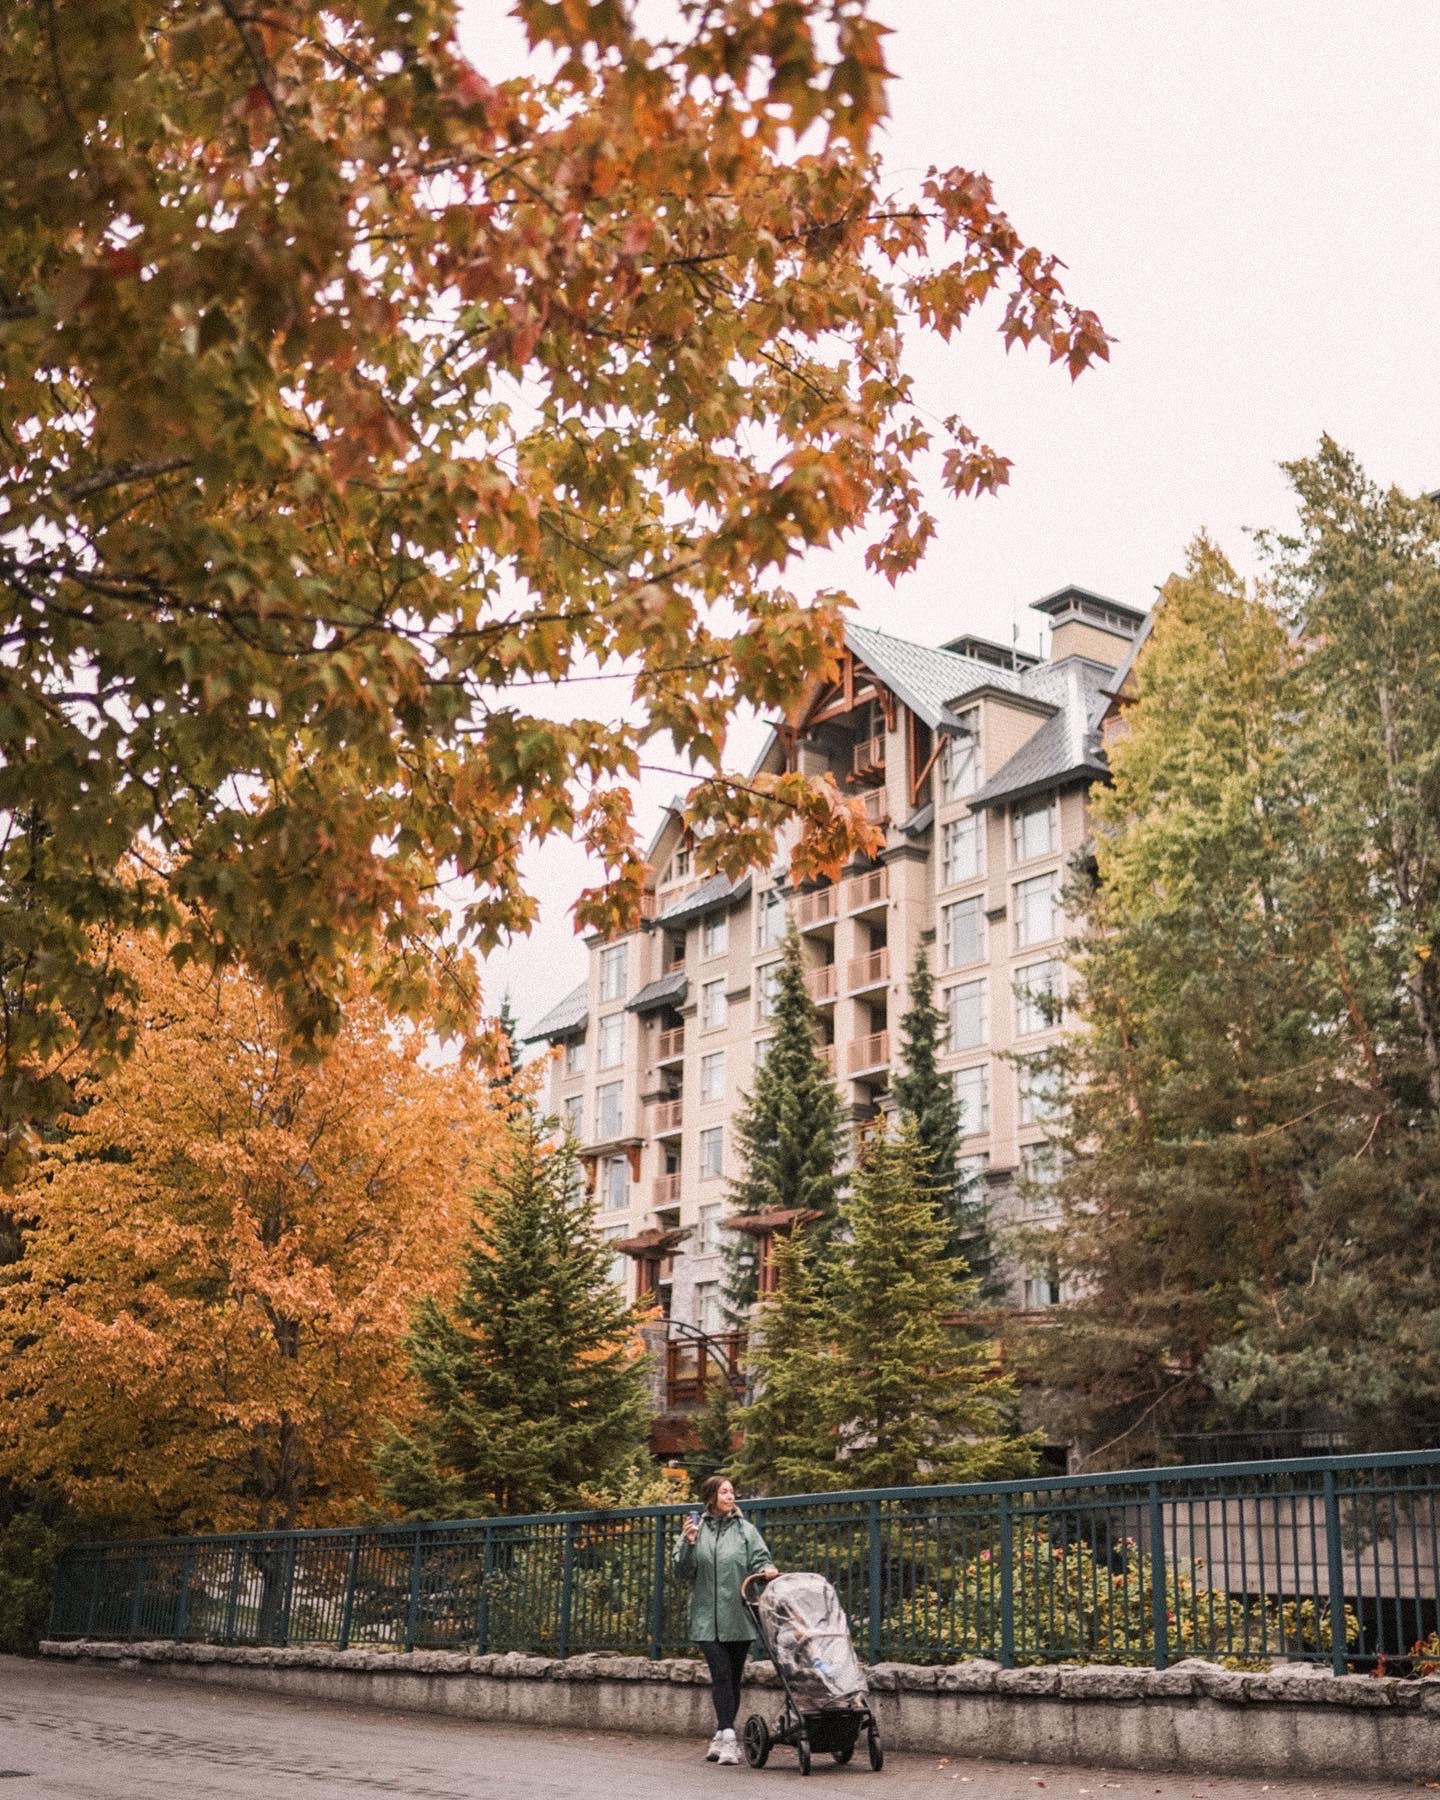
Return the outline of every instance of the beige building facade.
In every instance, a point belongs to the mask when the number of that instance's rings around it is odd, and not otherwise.
[[[800,933],[826,1057],[857,1134],[886,1113],[915,955],[924,944],[948,1024],[943,1066],[961,1100],[965,1158],[981,1178],[995,1227],[1045,1213],[1043,1200],[1017,1198],[1017,1172],[1042,1185],[1054,1162],[1046,1131],[1052,1097],[1010,1059],[1042,1048],[1064,1030],[1063,889],[1071,862],[1087,843],[1087,789],[1106,773],[1099,727],[1145,614],[1085,590],[1069,587],[1036,603],[1049,622],[1048,654],[1039,659],[969,636],[933,649],[852,624],[840,679],[814,692],[795,721],[775,729],[761,766],[831,772],[843,790],[860,795],[884,834],[884,850],[832,884],[791,885],[786,851],[772,868],[739,881],[697,874],[695,849],[675,804],[650,849],[654,880],[642,927],[624,937],[588,943],[588,977],[529,1034],[554,1046],[549,1105],[578,1140],[600,1228],[616,1247],[615,1276],[633,1294],[656,1302],[681,1332],[723,1333],[720,1254],[730,1181],[737,1173],[734,1122],[767,1041],[782,939],[790,920]],[[1062,1298],[1046,1268],[1008,1267],[1008,1302],[1018,1309],[1037,1310]]]

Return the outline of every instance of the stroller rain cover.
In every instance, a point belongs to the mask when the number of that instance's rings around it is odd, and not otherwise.
[[[852,1645],[846,1616],[830,1582],[815,1572],[783,1573],[770,1582],[760,1596],[757,1609],[766,1644],[776,1664],[801,1704],[808,1699],[817,1709],[863,1699],[869,1694],[865,1674]]]

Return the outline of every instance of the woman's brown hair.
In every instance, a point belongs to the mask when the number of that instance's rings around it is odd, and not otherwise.
[[[717,1474],[711,1474],[701,1483],[699,1491],[702,1502],[708,1511],[714,1511],[715,1502],[721,1487],[730,1478]]]

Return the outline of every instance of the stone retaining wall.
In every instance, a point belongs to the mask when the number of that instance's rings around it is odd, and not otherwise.
[[[886,1743],[897,1750],[1099,1767],[1403,1781],[1440,1779],[1440,1677],[1417,1680],[1332,1675],[1311,1665],[1295,1664],[1262,1674],[1234,1673],[1197,1658],[1165,1670],[1067,1665],[1010,1669],[977,1659],[939,1668],[883,1663],[870,1671],[874,1705]],[[484,1721],[706,1737],[713,1728],[706,1670],[699,1662],[585,1654],[558,1661],[521,1655],[231,1648],[197,1644],[80,1642],[42,1643],[42,1656],[147,1671],[172,1678],[303,1695],[349,1705],[425,1710]],[[768,1663],[751,1664],[742,1710],[778,1711],[778,1683]]]

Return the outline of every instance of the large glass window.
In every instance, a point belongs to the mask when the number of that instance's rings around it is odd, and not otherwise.
[[[686,880],[690,875],[692,866],[692,851],[690,845],[683,845],[676,850],[672,859],[669,874],[670,881]]]
[[[946,1009],[948,1021],[948,1051],[957,1052],[981,1047],[988,1042],[989,1027],[988,1010],[988,982],[981,978],[949,988],[946,993]]]
[[[1057,808],[1053,799],[1048,797],[1015,805],[1011,811],[1011,839],[1012,861],[1017,864],[1054,853],[1057,843]]]
[[[728,1326],[724,1314],[720,1282],[710,1281],[695,1284],[695,1323],[699,1330],[710,1336],[722,1335]]]
[[[579,1138],[583,1127],[583,1095],[576,1094],[567,1097],[562,1103],[561,1117],[563,1130],[567,1136]]]
[[[960,1128],[963,1135],[972,1135],[989,1130],[991,1117],[990,1096],[990,1071],[988,1062],[953,1071],[952,1079],[955,1095],[961,1111]]]
[[[622,943],[605,948],[600,952],[599,963],[600,1000],[607,1001],[622,999],[626,994],[628,944]]]
[[[697,1253],[703,1255],[713,1254],[720,1249],[720,1221],[724,1210],[721,1204],[713,1204],[700,1207]]]
[[[608,1271],[609,1280],[623,1292],[628,1290],[631,1261],[625,1253],[616,1251],[612,1255]],[[602,1240],[612,1243],[625,1237],[630,1229],[626,1224],[620,1224],[603,1228],[601,1234]]]
[[[565,1042],[563,1057],[563,1073],[568,1077],[583,1073],[585,1066],[585,1042],[583,1038],[573,1038]]]
[[[1058,1147],[1047,1141],[1022,1146],[1020,1150],[1020,1175],[1027,1211],[1037,1215],[1049,1214],[1056,1210],[1054,1196],[1050,1191],[1061,1173],[1061,1159]]]
[[[977,896],[953,903],[942,908],[942,929],[944,964],[945,968],[957,968],[982,960],[985,955],[985,922],[983,896]]]
[[[1060,965],[1055,959],[1048,959],[1021,967],[1015,974],[1014,983],[1016,1036],[1023,1036],[1045,1031],[1060,1022]]]
[[[699,1173],[702,1180],[721,1176],[723,1168],[723,1130],[720,1126],[702,1129],[699,1135]]]
[[[1061,1110],[1060,1078],[1057,1070],[1046,1068],[1022,1068],[1019,1074],[1019,1121],[1023,1124],[1044,1124],[1055,1118]]]
[[[722,1028],[726,1022],[727,1005],[724,979],[720,979],[703,984],[700,997],[700,1019],[702,1031]]]
[[[782,967],[781,963],[772,963],[757,971],[758,1012],[761,1019],[769,1019],[774,1016],[778,1006]]]
[[[622,1128],[622,1105],[623,1085],[620,1081],[600,1085],[596,1091],[596,1141],[602,1143],[620,1137]]]
[[[725,953],[728,948],[728,916],[721,911],[706,916],[702,928],[702,942],[703,954],[707,959]]]
[[[612,1212],[627,1210],[629,1203],[629,1159],[622,1155],[603,1158],[601,1165],[599,1186],[601,1211]]]
[[[619,1066],[623,1060],[623,1014],[614,1014],[600,1020],[597,1027],[597,1069],[603,1070]]]
[[[757,948],[762,949],[773,947],[780,942],[784,934],[784,899],[779,889],[771,888],[760,895],[757,904]]]
[[[967,797],[980,787],[981,749],[979,708],[971,708],[960,715],[961,734],[947,736],[941,758],[941,782],[942,798],[947,802]]]
[[[983,872],[983,815],[971,814],[945,823],[942,828],[942,880],[944,885],[951,886],[980,876]]]
[[[1027,1310],[1037,1310],[1062,1304],[1065,1298],[1063,1286],[1057,1268],[1052,1266],[1030,1271],[1024,1280],[1024,1305]]]
[[[711,1103],[723,1100],[725,1092],[725,1057],[723,1052],[717,1052],[702,1057],[700,1063],[700,1099],[702,1103]]]
[[[1058,874],[1053,872],[1016,883],[1013,887],[1015,944],[1017,950],[1052,940],[1061,935],[1063,928],[1063,915]]]

